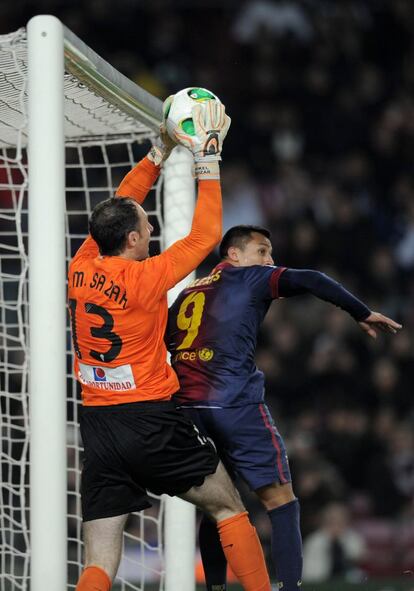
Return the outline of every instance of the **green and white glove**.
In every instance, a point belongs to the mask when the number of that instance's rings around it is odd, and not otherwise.
[[[151,148],[147,155],[148,159],[156,165],[159,166],[170,156],[171,152],[177,143],[174,139],[170,137],[166,129],[164,121],[160,126],[159,136],[155,139]]]
[[[220,179],[219,162],[221,158],[222,145],[231,123],[230,117],[226,115],[224,105],[215,101],[208,101],[203,106],[199,105],[195,105],[192,110],[192,116],[194,124],[195,136],[190,136],[177,127],[174,130],[174,137],[178,144],[182,145],[189,149],[194,155],[195,167],[195,176],[199,179]]]

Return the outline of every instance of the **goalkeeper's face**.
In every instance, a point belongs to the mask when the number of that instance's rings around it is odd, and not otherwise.
[[[138,222],[137,231],[129,234],[133,238],[134,256],[135,260],[145,260],[149,255],[149,243],[154,227],[148,222],[148,216],[143,208],[139,204],[135,203],[138,215]]]
[[[242,249],[234,246],[229,248],[229,257],[232,263],[236,266],[247,267],[255,265],[265,266],[274,264],[274,261],[272,257],[272,246],[270,240],[263,235],[257,232],[252,232],[251,237],[244,245]]]

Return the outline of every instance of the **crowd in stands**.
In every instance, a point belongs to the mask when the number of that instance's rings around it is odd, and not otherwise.
[[[276,265],[324,270],[375,309],[404,324],[398,336],[382,335],[371,341],[347,314],[327,303],[303,296],[273,303],[260,334],[257,363],[266,375],[267,401],[287,442],[296,493],[301,501],[305,556],[314,556],[328,530],[347,530],[347,543],[334,547],[323,573],[312,573],[308,562],[305,580],[322,580],[337,575],[357,576],[358,567],[368,574],[401,574],[414,570],[414,304],[414,2],[410,0],[268,0],[226,1],[152,0],[148,2],[118,0],[116,7],[108,0],[72,1],[40,0],[24,3],[27,15],[51,11],[115,67],[161,98],[186,86],[205,86],[221,96],[233,121],[223,153],[222,177],[225,208],[225,229],[237,223],[263,224],[271,230]],[[23,25],[25,21],[13,3],[1,4],[3,33]],[[252,498],[248,501],[265,544],[269,533],[266,517]],[[214,265],[218,256],[212,255],[208,262]]]

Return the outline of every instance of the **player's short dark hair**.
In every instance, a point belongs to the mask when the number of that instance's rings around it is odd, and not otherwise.
[[[139,222],[139,218],[137,210],[133,200],[128,198],[118,198],[112,197],[96,205],[89,221],[89,230],[92,237],[98,245],[100,254],[110,256],[115,256],[121,253],[125,247],[128,234],[132,231],[137,230]]]
[[[221,258],[227,257],[229,248],[233,246],[243,250],[252,237],[251,234],[254,232],[260,233],[270,240],[271,235],[268,229],[259,226],[251,225],[241,225],[230,228],[223,237],[219,247],[219,253]]]

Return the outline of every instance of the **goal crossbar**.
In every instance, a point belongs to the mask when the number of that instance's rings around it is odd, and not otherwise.
[[[132,118],[131,124],[138,121],[157,132],[162,118],[162,104],[160,100],[136,85],[102,58],[66,27],[63,25],[64,37],[64,54],[65,70],[75,76],[81,83],[85,83],[89,89],[95,92],[109,103],[117,107]]]
[[[97,137],[114,137],[130,134],[136,137],[153,137],[157,134],[162,117],[162,101],[139,87],[103,59],[57,19],[48,15],[40,15],[31,20],[35,22],[59,22],[63,39],[64,74],[63,78],[64,114],[64,135],[66,140],[89,141]],[[27,128],[27,104],[29,99],[27,90],[28,58],[26,29],[22,28],[16,34],[0,36],[2,42],[10,47],[10,53],[15,49],[14,63],[15,71],[8,83],[4,82],[4,94],[1,98],[0,109],[0,147],[26,146],[28,137]],[[43,41],[48,36],[45,29],[39,35],[45,34]]]

